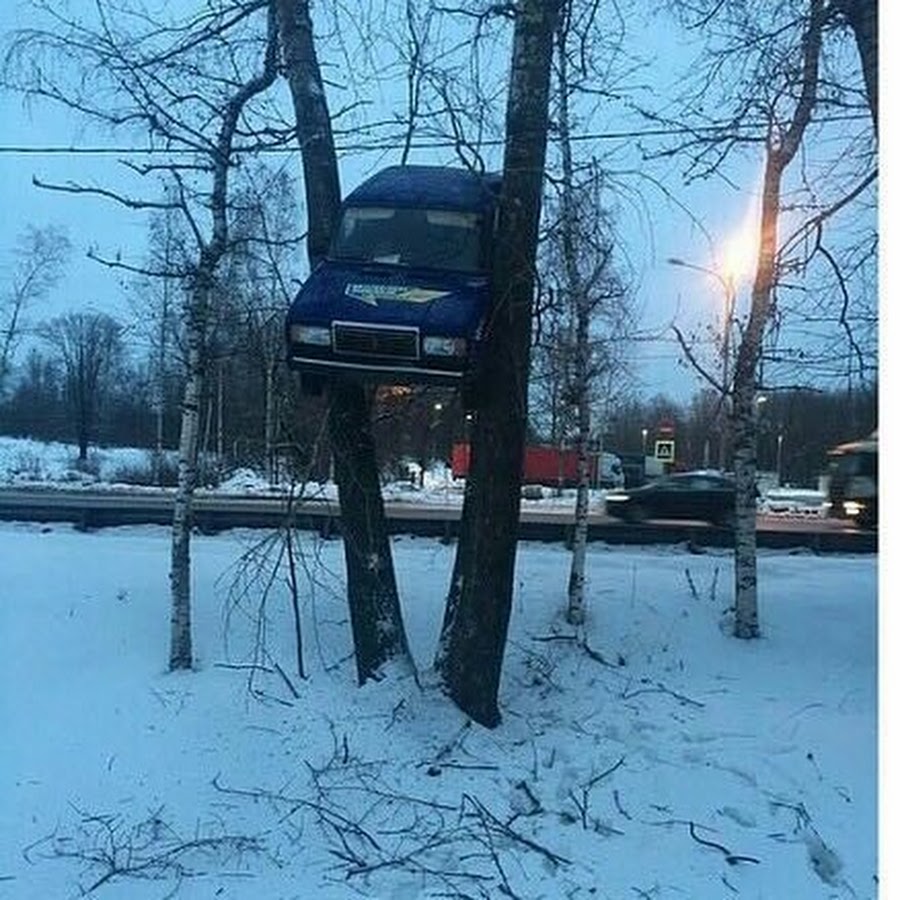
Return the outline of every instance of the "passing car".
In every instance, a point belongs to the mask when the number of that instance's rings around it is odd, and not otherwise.
[[[719,526],[733,528],[735,519],[735,483],[732,477],[713,471],[697,471],[668,475],[641,486],[626,490],[608,492],[605,498],[606,511],[608,515],[634,523],[642,522],[648,519],[684,519],[707,521]]]
[[[500,178],[459,168],[430,166],[392,166],[375,174],[349,194],[342,205],[339,223],[327,257],[315,268],[297,294],[286,317],[288,365],[299,373],[306,392],[317,393],[328,378],[341,377],[383,384],[416,384],[461,385],[476,368],[490,310],[490,258]]]

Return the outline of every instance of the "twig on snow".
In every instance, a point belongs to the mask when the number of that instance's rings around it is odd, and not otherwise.
[[[691,837],[698,843],[705,846],[719,850],[724,854],[726,862],[730,865],[734,865],[741,862],[759,864],[760,860],[754,857],[744,855],[734,854],[727,848],[721,844],[701,838],[696,832],[695,824],[691,821],[689,824],[689,832]]]
[[[468,794],[463,794],[463,800],[471,804],[483,822],[489,822],[507,837],[533,850],[543,856],[555,866],[571,864],[571,860],[558,854],[517,832],[499,819],[476,798]]]
[[[685,570],[685,574],[691,594],[696,601],[700,602],[700,597],[692,576],[690,570],[686,568]]]
[[[619,813],[624,817],[629,820],[633,817],[626,811],[622,805],[618,789],[613,789],[613,797],[615,805]]]
[[[673,697],[682,703],[700,708],[704,708],[705,704],[665,687],[662,683],[657,683],[654,687],[642,688],[629,692],[623,692],[620,699],[627,700],[642,694],[647,694],[662,693]]]

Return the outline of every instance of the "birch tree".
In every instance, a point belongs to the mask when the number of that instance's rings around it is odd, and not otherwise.
[[[185,363],[179,446],[178,481],[174,504],[170,570],[171,602],[169,665],[171,670],[192,668],[190,565],[190,545],[197,460],[200,407],[205,375],[207,329],[218,267],[229,246],[229,177],[238,152],[261,145],[253,130],[253,121],[262,130],[260,110],[255,119],[250,104],[273,84],[277,75],[277,34],[265,1],[248,2],[230,7],[212,7],[185,21],[153,20],[147,15],[130,16],[131,8],[99,1],[87,16],[68,18],[53,6],[35,2],[35,9],[50,17],[54,27],[19,32],[6,55],[4,81],[35,98],[70,108],[96,126],[130,134],[143,130],[150,145],[165,149],[146,163],[125,162],[125,168],[139,180],[159,179],[165,188],[160,198],[130,194],[117,186],[34,181],[39,187],[76,196],[101,197],[139,211],[176,210],[183,216],[193,240],[192,256],[183,271]],[[150,272],[116,255],[92,251],[92,258],[113,269],[172,277],[172,272]]]
[[[756,5],[710,3],[693,10],[705,25],[714,19],[728,37],[725,50],[711,56],[710,66],[725,73],[730,62],[738,73],[732,109],[723,111],[726,122],[703,135],[698,131],[681,151],[690,156],[689,173],[715,172],[734,149],[754,145],[762,148],[764,162],[758,226],[758,246],[749,309],[739,322],[740,336],[731,384],[717,386],[731,395],[736,498],[734,634],[741,638],[756,638],[760,632],[757,591],[756,540],[756,484],[757,412],[765,336],[773,324],[788,317],[786,304],[780,301],[778,289],[787,274],[808,276],[816,259],[824,259],[826,268],[836,275],[844,310],[833,314],[832,325],[849,322],[847,289],[842,271],[823,239],[824,225],[866,194],[877,176],[867,138],[856,129],[828,133],[829,113],[838,115],[838,123],[854,121],[845,112],[858,106],[861,94],[877,128],[877,115],[870,105],[877,97],[877,77],[872,77],[872,17],[856,4],[829,3],[824,0],[803,0],[782,10]],[[815,199],[800,207],[797,197],[809,183],[822,136],[844,138],[841,159],[829,165],[830,177],[811,192]],[[862,63],[864,89],[860,90],[840,55],[841,32],[848,24],[854,29]],[[789,198],[794,210],[812,208],[784,237],[779,236]],[[798,318],[813,322],[823,314],[801,306],[793,311]],[[790,181],[790,167],[805,151],[804,172]],[[678,334],[687,355],[696,364],[685,338]],[[855,352],[856,339],[848,329],[850,352]]]
[[[178,479],[174,509],[170,575],[172,594],[172,611],[169,666],[172,670],[190,668],[194,661],[191,641],[190,546],[196,473],[200,404],[205,374],[205,344],[210,302],[215,283],[216,270],[228,247],[228,178],[233,159],[234,142],[240,118],[248,101],[268,88],[276,78],[276,50],[274,21],[270,16],[269,35],[261,71],[240,85],[227,101],[218,130],[215,153],[212,159],[213,181],[210,208],[212,219],[211,233],[205,238],[198,233],[199,254],[189,282],[186,321],[187,360],[179,446]]]
[[[573,17],[573,6],[567,5],[560,16],[556,39],[556,143],[559,152],[558,217],[550,230],[550,281],[556,285],[555,295],[563,302],[568,326],[561,332],[569,337],[565,358],[572,361],[565,375],[563,397],[575,407],[575,448],[577,456],[577,485],[571,563],[567,589],[567,621],[579,627],[585,620],[585,576],[590,478],[590,448],[593,431],[592,406],[599,378],[605,372],[607,385],[619,364],[629,317],[624,302],[625,292],[612,270],[612,219],[605,213],[603,201],[603,175],[596,160],[578,167],[573,154],[572,129],[572,104],[588,75],[586,61],[590,55],[585,35],[579,33],[580,24]],[[597,330],[602,316],[606,340],[598,340]],[[603,470],[602,441],[596,464]],[[590,3],[587,19],[593,19],[594,7]]]
[[[737,356],[734,378],[733,407],[734,435],[734,463],[736,484],[735,575],[735,607],[734,634],[740,638],[756,638],[759,634],[756,543],[756,433],[757,367],[765,326],[770,314],[772,293],[777,276],[776,269],[778,222],[782,199],[781,188],[784,172],[796,155],[815,106],[818,83],[818,69],[824,19],[824,0],[811,0],[808,26],[802,38],[802,58],[798,100],[785,128],[775,122],[767,135],[759,233],[759,248],[748,323]]]
[[[473,423],[469,475],[467,479],[460,534],[435,665],[448,694],[460,708],[478,722],[491,728],[499,724],[498,690],[511,608],[518,525],[522,467],[527,417],[527,394],[536,253],[547,139],[551,56],[560,0],[520,0],[514,4],[514,34],[506,113],[506,133],[499,219],[491,281],[493,310],[479,383],[479,411]]]

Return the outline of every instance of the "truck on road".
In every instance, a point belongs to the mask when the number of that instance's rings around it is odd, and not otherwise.
[[[873,431],[868,437],[836,446],[828,452],[829,461],[827,477],[828,510],[830,516],[852,520],[862,528],[876,528],[878,520],[878,442],[877,431]]]
[[[526,446],[523,463],[523,484],[539,484],[552,487],[576,487],[578,481],[577,450],[541,444]],[[589,457],[589,481],[591,486],[602,488],[620,488],[624,486],[624,475],[621,459],[615,454],[607,452],[600,453],[590,452]],[[470,445],[466,443],[455,443],[452,448],[451,465],[453,478],[465,478],[468,473],[470,458]]]

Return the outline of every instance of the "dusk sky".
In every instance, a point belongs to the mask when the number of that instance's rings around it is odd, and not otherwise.
[[[611,102],[598,108],[578,126],[581,133],[595,137],[581,145],[606,159],[619,187],[611,200],[615,205],[619,260],[632,288],[642,338],[630,349],[635,387],[645,398],[661,393],[683,401],[702,385],[698,375],[678,362],[680,355],[669,326],[674,322],[687,331],[720,321],[724,298],[720,283],[695,269],[673,266],[667,261],[673,257],[705,269],[720,266],[734,241],[752,241],[761,158],[746,155],[729,166],[725,174],[685,187],[678,161],[648,162],[639,153],[638,141],[649,147],[649,141],[633,136],[651,127],[628,112],[627,103]],[[140,264],[146,250],[147,218],[108,201],[47,192],[32,186],[32,179],[133,188],[116,156],[82,152],[105,144],[136,149],[144,144],[141,134],[110,136],[92,130],[76,117],[45,105],[24,106],[21,98],[0,90],[0,174],[5,214],[0,221],[0,261],[6,265],[17,235],[28,225],[60,224],[67,227],[76,251],[67,274],[46,304],[29,312],[33,322],[73,308],[94,308],[124,317],[131,315],[123,300],[122,273],[110,272],[84,257],[88,247]],[[625,80],[640,103],[662,106],[692,57],[687,34],[678,32],[670,19],[650,18],[627,28],[625,49],[644,64]],[[400,161],[398,150],[342,152],[339,162],[344,192],[377,169]],[[374,122],[402,110],[403,83],[386,80],[372,90],[368,118]],[[0,32],[5,38],[11,30],[32,24],[26,3],[16,0],[0,8]],[[419,149],[409,161],[433,164],[454,163],[452,149]],[[745,272],[738,289],[738,312],[749,299],[749,272]],[[293,153],[269,162],[299,169],[299,154]],[[489,63],[504,73],[507,57],[499,51]],[[499,149],[484,152],[490,163],[500,164]],[[495,115],[502,120],[504,99],[501,95]],[[149,184],[139,189],[146,196]]]

